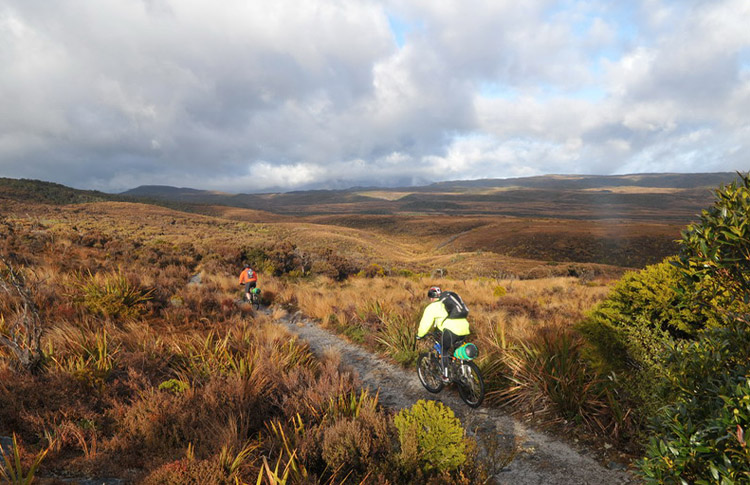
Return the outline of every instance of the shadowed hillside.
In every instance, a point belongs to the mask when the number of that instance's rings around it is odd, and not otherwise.
[[[232,194],[158,186],[144,186],[122,193],[127,196],[146,197],[184,203],[220,205],[257,209],[281,214],[302,215],[347,214],[389,214],[510,215],[520,217],[544,217],[584,219],[625,219],[649,221],[672,221],[683,224],[689,222],[711,198],[710,190],[735,179],[737,174],[727,173],[707,174],[653,174],[618,176],[550,176],[509,179],[494,179],[445,182],[422,187],[383,189],[355,188],[347,190],[316,190],[269,194]]]
[[[631,268],[644,267],[676,252],[675,242],[684,226],[694,220],[711,199],[712,189],[735,178],[736,173],[712,174],[657,174],[614,176],[551,176],[501,180],[454,181],[413,188],[380,189],[360,188],[334,191],[322,190],[269,194],[234,194],[161,186],[145,186],[117,195],[77,190],[46,182],[5,179],[0,180],[0,196],[7,208],[20,202],[62,204],[104,201],[128,201],[160,205],[184,212],[249,223],[268,223],[277,231],[286,226],[296,245],[313,247],[316,252],[341,251],[348,253],[356,245],[344,241],[360,240],[355,264],[360,268],[370,262],[427,271],[436,266],[454,266],[464,273],[474,265],[456,263],[457,256],[475,252],[484,262],[478,266],[478,271],[509,271],[507,262],[497,263],[490,260],[518,259],[546,263],[592,263]],[[522,263],[520,273],[527,274],[530,265]],[[400,248],[406,247],[412,253],[406,254]]]
[[[117,196],[96,191],[88,191],[73,189],[59,184],[35,180],[23,179],[0,178],[0,203],[12,201],[24,201],[51,204],[66,204],[115,200]]]

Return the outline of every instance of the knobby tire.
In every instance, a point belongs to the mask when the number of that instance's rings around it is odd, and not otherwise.
[[[438,393],[443,389],[444,385],[441,378],[440,367],[438,358],[434,352],[427,352],[419,355],[417,362],[418,377],[425,389],[431,393]]]
[[[469,406],[473,408],[479,407],[483,401],[485,393],[483,377],[477,365],[471,361],[463,361],[461,364],[456,366],[455,370],[458,374],[455,378],[458,388],[459,394],[463,401]]]

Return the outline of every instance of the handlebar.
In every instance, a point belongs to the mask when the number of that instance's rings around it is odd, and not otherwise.
[[[442,336],[440,332],[436,330],[434,330],[429,332],[422,337],[417,337],[417,340],[422,340],[427,338],[430,337],[435,340],[435,341],[440,342]]]

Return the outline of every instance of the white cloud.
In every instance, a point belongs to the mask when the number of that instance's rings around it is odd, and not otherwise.
[[[745,0],[697,1],[642,0],[638,3],[485,0],[337,1],[326,0],[265,2],[233,0],[217,4],[201,0],[73,0],[62,4],[7,0],[0,8],[0,175],[46,179],[80,187],[122,191],[135,184],[154,183],[240,191],[427,182],[447,178],[500,177],[548,173],[616,173],[643,168],[674,171],[735,170],[745,167],[750,119],[750,28],[750,4]],[[389,26],[389,14],[410,27],[398,46]]]

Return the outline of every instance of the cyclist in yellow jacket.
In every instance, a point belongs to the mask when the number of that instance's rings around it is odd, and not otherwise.
[[[434,328],[441,332],[441,339],[443,378],[444,382],[448,380],[447,372],[453,348],[470,334],[470,327],[467,318],[448,318],[448,312],[442,302],[440,301],[441,289],[434,286],[429,289],[427,295],[431,302],[425,309],[419,324],[417,335],[417,339],[423,338]]]

